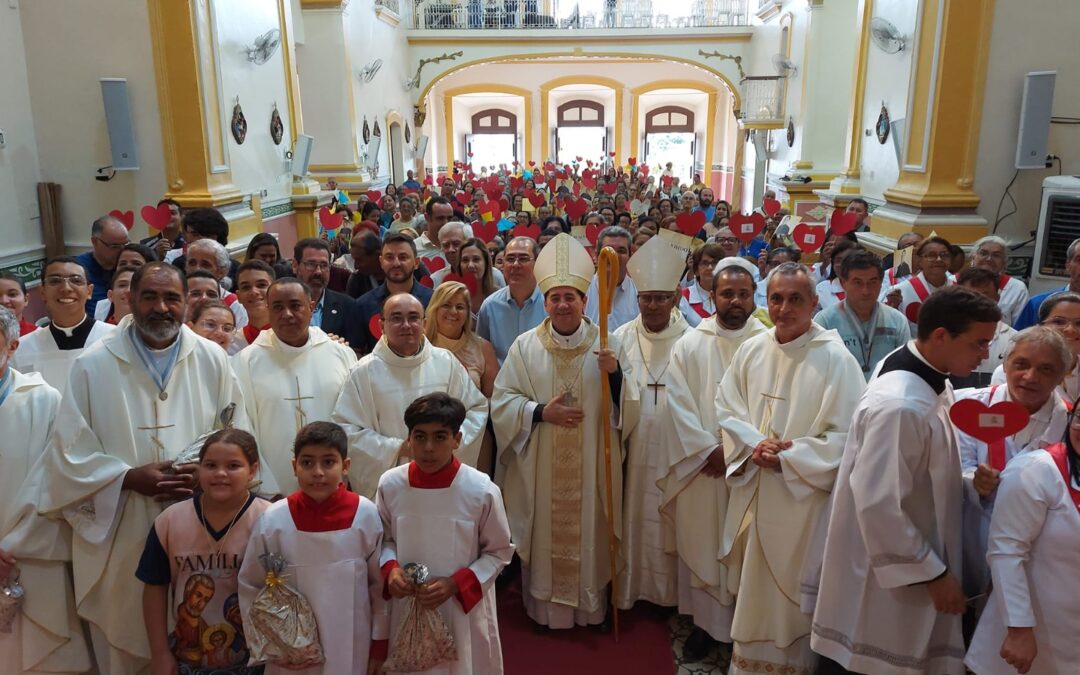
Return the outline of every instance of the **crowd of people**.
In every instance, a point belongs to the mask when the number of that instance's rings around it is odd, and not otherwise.
[[[754,213],[738,213],[697,178],[683,185],[666,171],[575,163],[474,172],[464,163],[445,176],[333,199],[317,237],[299,239],[287,259],[273,234],[256,234],[239,260],[229,255],[229,224],[219,212],[163,200],[173,218],[158,234],[135,244],[120,219],[104,215],[90,227],[90,252],[46,260],[40,279],[46,317],[29,322],[25,282],[0,273],[0,673],[378,673],[404,649],[409,602],[439,612],[453,636],[457,654],[429,672],[503,673],[495,597],[496,580],[519,579],[526,613],[540,633],[591,625],[609,631],[614,611],[639,605],[689,616],[695,624],[682,655],[693,662],[721,649],[733,673],[940,675],[1073,672],[1080,619],[1066,581],[1080,555],[1080,422],[1072,412],[1080,391],[1080,239],[1068,247],[1066,288],[1030,297],[1025,283],[1007,274],[1008,244],[988,235],[965,251],[937,234],[906,233],[884,260],[859,242],[871,224],[866,202],[857,198],[825,225],[807,229],[767,191]],[[285,581],[311,603],[322,655],[310,661],[260,660],[266,628],[251,619],[274,556],[285,558]],[[618,262],[609,284],[596,270],[603,248]],[[425,565],[431,578],[414,582],[415,564]]]

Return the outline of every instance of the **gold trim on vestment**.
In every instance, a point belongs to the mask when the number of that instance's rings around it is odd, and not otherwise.
[[[581,530],[583,492],[582,487],[582,459],[584,448],[584,425],[580,424],[573,429],[553,424],[552,440],[551,555],[552,582],[550,602],[576,607],[580,604]],[[583,340],[577,347],[569,349],[559,346],[551,337],[550,319],[544,319],[537,332],[540,343],[552,357],[554,372],[555,396],[568,390],[579,403],[583,403],[583,386],[581,373],[585,365],[584,360],[591,349],[599,331],[592,323],[585,323]]]

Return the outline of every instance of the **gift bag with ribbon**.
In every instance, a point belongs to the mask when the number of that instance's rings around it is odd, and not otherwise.
[[[445,662],[457,660],[458,656],[453,634],[437,610],[423,608],[414,594],[406,599],[407,607],[386,661],[382,668],[388,672],[418,672],[425,671]],[[426,566],[418,563],[408,563],[402,568],[406,578],[417,587],[427,582],[430,576]]]
[[[252,664],[268,662],[296,667],[321,664],[325,660],[319,637],[317,622],[311,605],[304,596],[285,581],[286,559],[279,554],[266,551],[258,557],[266,571],[265,584],[256,597],[247,618],[246,635]]]

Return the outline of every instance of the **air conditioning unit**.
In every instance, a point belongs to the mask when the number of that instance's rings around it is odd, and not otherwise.
[[[1066,268],[1068,247],[1075,240],[1080,239],[1080,176],[1054,176],[1044,178],[1039,221],[1029,290],[1032,295],[1062,287],[1067,283],[1069,278]]]

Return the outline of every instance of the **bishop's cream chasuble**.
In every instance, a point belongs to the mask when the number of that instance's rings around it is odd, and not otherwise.
[[[660,606],[674,606],[678,603],[677,583],[678,575],[677,558],[670,544],[674,541],[674,533],[660,515],[661,491],[657,484],[667,472],[669,430],[671,414],[669,392],[673,381],[669,366],[673,347],[678,339],[690,328],[680,311],[674,309],[667,327],[658,333],[651,333],[646,329],[640,316],[616,330],[614,337],[623,345],[634,379],[624,381],[624,386],[634,386],[638,390],[640,418],[632,434],[625,435],[626,470],[623,506],[624,520],[623,554],[627,562],[619,576],[617,601],[620,608],[629,610],[637,600],[644,600]]]
[[[700,473],[709,455],[722,442],[715,398],[721,381],[737,349],[746,340],[768,330],[752,316],[739,331],[721,328],[714,317],[703,321],[680,338],[673,348],[670,371],[669,412],[671,420],[666,473],[662,483],[663,491],[662,515],[671,523],[676,537],[670,550],[676,551],[680,561],[679,612],[693,616],[695,625],[707,631],[715,639],[729,643],[734,601],[721,559],[722,531],[728,504],[728,486],[723,476],[715,478]]]
[[[372,353],[362,357],[344,384],[331,419],[344,427],[349,436],[351,464],[349,479],[353,490],[369,498],[374,498],[380,475],[402,462],[399,452],[408,432],[402,414],[415,399],[433,392],[444,392],[465,404],[467,415],[461,431],[463,437],[456,455],[466,464],[475,467],[488,418],[488,401],[472,382],[465,368],[453,353],[433,345],[425,338],[418,353],[411,356],[399,356],[389,346],[384,336],[376,345]]]
[[[821,513],[827,507],[853,411],[865,384],[860,368],[835,331],[812,324],[807,332],[784,345],[777,342],[774,329],[746,341],[737,351],[717,393],[718,419],[723,435],[730,498],[725,520],[722,549],[728,572],[728,588],[745,601],[736,603],[732,627],[733,649],[732,674],[759,672],[764,668],[786,669],[794,675],[810,675],[816,660],[808,649],[811,619],[800,607],[800,582],[804,566],[821,564],[808,556],[820,527]],[[760,468],[749,459],[758,443],[768,438],[790,441],[794,444],[779,454],[781,470]]]
[[[218,427],[222,410],[235,403],[234,427],[248,428],[241,392],[223,349],[182,326],[173,364],[163,387],[157,372],[152,375],[134,341],[139,340],[130,316],[123,319],[117,330],[75,360],[56,422],[56,432],[36,469],[43,471],[38,507],[42,514],[66,519],[73,529],[73,568],[78,612],[91,626],[97,659],[115,673],[137,673],[148,663],[149,653],[140,594],[130,592],[136,568],[152,521],[168,505],[121,487],[127,470],[151,463],[173,459],[201,435]],[[270,472],[264,472],[262,490],[276,491]]]
[[[75,609],[71,577],[67,563],[71,558],[71,531],[65,522],[42,518],[37,513],[37,495],[40,485],[29,479],[31,466],[38,460],[54,430],[54,422],[61,397],[38,373],[22,374],[8,364],[6,378],[0,378],[0,428],[3,438],[0,448],[0,536],[0,548],[16,557],[20,581],[26,592],[23,608],[10,634],[0,634],[0,671],[6,675],[29,673],[83,673],[91,668],[90,654]]]
[[[299,429],[311,422],[329,420],[341,390],[356,362],[356,356],[350,348],[332,340],[320,328],[310,327],[308,343],[300,347],[293,347],[283,342],[270,330],[263,330],[250,346],[234,357],[232,361],[243,395],[248,417],[261,453],[268,463],[267,469],[273,474],[281,493],[287,495],[298,489],[291,462],[294,437]]]
[[[608,347],[616,352],[625,377],[618,406],[611,406],[617,419],[601,420],[601,376],[595,353],[599,348],[599,329],[586,319],[572,336],[557,335],[547,318],[540,325],[516,338],[496,379],[491,411],[500,455],[497,479],[503,492],[514,541],[522,561],[526,610],[535,621],[557,628],[568,628],[576,624],[598,623],[603,619],[606,602],[605,588],[610,580],[606,509],[613,508],[616,536],[622,539],[622,436],[632,434],[637,417],[637,388],[626,385],[634,379],[624,347],[612,338]],[[543,422],[532,424],[532,411],[537,403],[546,403],[563,392],[569,392],[568,400],[582,409],[585,417],[577,427],[569,428]],[[606,498],[602,423],[611,425],[613,504],[609,505]]]

